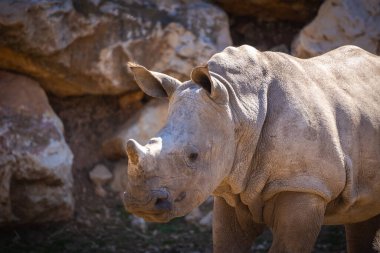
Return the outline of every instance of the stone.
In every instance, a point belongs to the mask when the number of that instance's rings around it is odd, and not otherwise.
[[[189,214],[185,216],[185,220],[188,222],[196,225],[205,227],[210,228],[212,227],[212,212],[214,199],[213,196],[209,196],[205,202],[200,206],[192,210]]]
[[[125,188],[124,185],[126,182],[127,178],[126,174],[128,166],[128,163],[126,159],[125,159],[117,162],[113,171],[113,179],[111,183],[110,184],[111,190],[115,192],[123,192]]]
[[[136,215],[132,215],[131,222],[131,226],[136,229],[140,230],[142,232],[146,232],[147,228],[147,224],[146,222],[143,218],[135,216]]]
[[[305,58],[316,56],[341,46],[350,44],[358,46],[372,53],[380,55],[380,5],[378,0],[327,0],[322,5],[317,15],[313,21],[302,29],[299,34],[293,42],[292,47],[292,54],[298,57]]]
[[[74,202],[72,192],[73,184],[72,171],[73,155],[64,138],[64,131],[62,123],[50,106],[46,95],[37,82],[29,78],[0,70],[0,224],[17,223],[35,223],[64,220],[71,217],[74,209]]]
[[[168,102],[165,100],[152,100],[146,104],[142,110],[138,112],[135,116],[131,118],[117,131],[115,135],[105,140],[102,145],[102,149],[104,154],[107,158],[111,159],[126,158],[126,142],[132,138],[136,140],[141,143],[145,143],[161,129],[164,125],[166,120],[168,107]]]
[[[238,1],[222,0],[213,0],[217,3],[227,12],[233,15],[240,16],[253,16],[263,20],[272,21],[277,20],[281,20],[302,22],[307,21],[314,17],[320,5],[323,1],[321,0],[308,0],[294,1],[272,0],[242,0]]]
[[[119,94],[138,89],[127,66],[127,61],[136,61],[154,70],[167,73],[182,79],[187,79],[192,68],[207,61],[209,57],[232,43],[228,27],[228,19],[225,13],[217,7],[199,0],[195,1],[162,1],[156,0],[134,1],[101,1],[85,0],[51,1],[47,0],[29,1],[25,0],[19,1],[0,1],[0,68],[24,73],[38,80],[44,89],[58,96],[69,96],[89,94],[97,94],[112,95]]]
[[[272,48],[282,47],[282,51],[284,49],[281,45],[287,46],[286,47],[289,52],[290,45],[296,36],[306,23],[297,23],[285,21],[275,21],[277,22],[259,20],[253,17],[241,17],[231,16],[230,20],[230,24],[231,36],[233,40],[235,45],[242,45],[246,44],[250,45],[254,45],[255,48],[261,51],[265,51],[272,50]]]
[[[106,183],[112,179],[112,174],[108,169],[107,167],[102,164],[97,164],[89,174],[90,178],[93,182],[94,184],[102,186]]]
[[[185,220],[188,222],[192,223],[196,223],[200,221],[202,219],[203,215],[199,207],[196,207],[196,208],[192,210],[189,214],[185,216]]]
[[[112,174],[108,169],[107,167],[102,164],[97,164],[89,174],[90,179],[91,179],[95,186],[95,192],[98,196],[103,197],[105,197],[107,193],[106,192],[103,187],[103,185],[110,181],[112,178]]]
[[[200,218],[199,225],[209,228],[212,228],[213,213],[211,210],[210,212],[201,219]]]
[[[119,107],[123,110],[124,110],[130,107],[131,104],[138,102],[142,100],[144,96],[144,93],[140,90],[136,91],[128,92],[128,93],[121,96],[120,96],[118,101],[119,103]]]
[[[142,108],[141,102],[132,103],[124,110],[119,107],[118,96],[99,96],[89,95],[77,97],[60,97],[49,94],[49,101],[54,110],[62,121],[65,127],[65,138],[75,156],[75,161],[73,165],[73,171],[80,172],[80,180],[88,179],[89,169],[93,169],[96,164],[104,163],[105,158],[101,148],[104,140],[115,133],[119,128],[123,124],[136,112]]]

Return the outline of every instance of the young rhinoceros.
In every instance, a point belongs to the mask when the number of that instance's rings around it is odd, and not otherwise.
[[[129,211],[150,221],[165,222],[177,216],[183,216],[199,205],[211,194],[215,196],[213,228],[214,252],[247,252],[256,236],[260,233],[265,225],[271,229],[274,238],[270,252],[310,253],[322,224],[345,224],[349,252],[371,252],[372,241],[380,223],[380,58],[354,46],[345,46],[320,56],[305,60],[296,58],[282,53],[261,52],[249,46],[242,46],[238,48],[230,47],[212,57],[206,65],[195,68],[191,74],[191,80],[183,83],[164,74],[149,71],[140,65],[130,64],[131,69],[140,88],[150,96],[169,98],[169,113],[166,125],[145,147],[130,139],[126,145],[129,159],[127,188],[124,197],[125,206]]]

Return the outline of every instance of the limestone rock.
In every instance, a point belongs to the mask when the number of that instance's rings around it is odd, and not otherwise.
[[[145,220],[143,218],[135,216],[136,215],[132,215],[131,226],[136,229],[140,230],[142,232],[146,232],[147,228],[147,224]]]
[[[90,179],[91,179],[95,186],[95,191],[98,196],[104,197],[106,196],[106,192],[103,187],[104,183],[105,184],[112,179],[112,174],[108,169],[108,168],[101,164],[97,164],[89,174]]]
[[[213,213],[211,210],[210,212],[201,219],[200,219],[199,223],[200,225],[205,227],[210,228],[212,227]]]
[[[102,186],[106,183],[112,179],[112,174],[108,169],[107,167],[101,164],[97,164],[89,174],[90,178],[93,182],[95,185],[99,185]]]
[[[74,204],[72,193],[73,178],[71,170],[73,158],[72,152],[66,143],[64,137],[62,124],[51,108],[44,92],[35,81],[22,76],[0,71],[0,223],[25,223],[55,221],[66,219],[72,216]]]
[[[212,212],[214,199],[211,195],[207,200],[198,207],[192,210],[189,214],[184,217],[186,221],[202,227],[211,228],[212,226]]]
[[[102,148],[103,152],[106,157],[113,159],[126,157],[126,143],[129,139],[133,138],[140,143],[145,143],[153,136],[164,126],[167,116],[168,104],[166,100],[153,100],[148,103],[145,106],[139,113],[127,121],[114,136],[108,139],[103,143]]]
[[[29,1],[25,0],[20,1],[10,0],[0,2],[0,68],[24,73],[37,79],[45,89],[59,96],[91,94],[118,94],[137,89],[133,78],[126,65],[128,61],[135,61],[153,70],[170,74],[182,79],[188,79],[192,67],[207,61],[210,56],[231,44],[227,17],[223,11],[213,5],[200,1],[161,1],[157,0],[131,1],[106,1],[83,0],[52,1],[48,0]]]
[[[278,20],[301,21],[306,21],[313,17],[317,11],[319,6],[322,2],[322,0],[304,0],[294,1],[272,0],[242,0],[238,1],[224,0],[215,0],[213,1],[219,4],[229,13],[239,16],[254,16],[264,20]]]
[[[292,48],[292,54],[299,57],[305,58],[319,55],[346,44],[356,45],[370,52],[380,54],[380,5],[378,0],[327,0],[322,5],[317,16],[310,24],[303,28],[298,36],[293,43]]]
[[[123,110],[127,109],[131,104],[138,102],[142,100],[144,96],[144,93],[140,90],[136,91],[128,92],[128,93],[121,96],[120,97],[118,101],[119,107]]]
[[[203,215],[200,209],[198,208],[200,207],[196,207],[196,208],[192,210],[189,214],[185,216],[185,220],[188,222],[193,223],[199,222],[199,220],[201,220]]]

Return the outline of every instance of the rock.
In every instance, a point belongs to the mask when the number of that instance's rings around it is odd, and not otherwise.
[[[90,179],[91,179],[95,186],[95,191],[97,195],[101,197],[105,197],[106,196],[106,192],[103,187],[104,183],[105,184],[112,179],[112,174],[108,169],[108,168],[101,164],[97,164],[89,174]]]
[[[208,228],[212,228],[213,213],[211,210],[208,214],[201,219],[200,219],[199,223],[200,225]]]
[[[36,82],[26,77],[6,72],[0,70],[0,223],[33,223],[64,220],[70,218],[73,212],[74,204],[72,193],[73,180],[71,171],[73,155],[64,138],[64,131],[62,123],[50,107],[45,93]]]
[[[11,0],[0,2],[0,68],[24,73],[38,80],[44,89],[56,95],[62,96],[92,94],[118,94],[137,89],[133,78],[126,65],[127,61],[135,61],[151,69],[170,74],[182,79],[187,79],[193,67],[207,61],[210,56],[231,44],[227,17],[223,11],[213,5],[199,1],[162,1],[156,0],[134,1],[106,1],[83,0],[52,1],[48,0],[29,1],[25,0],[20,1]]]
[[[211,196],[209,196],[203,204],[206,205],[210,206],[212,209],[214,202],[214,198],[211,194]]]
[[[192,223],[196,223],[200,221],[202,219],[203,215],[200,209],[199,208],[198,206],[197,208],[193,209],[189,214],[185,216],[185,220],[188,222]]]
[[[136,91],[130,92],[121,96],[120,97],[118,102],[121,109],[124,110],[129,107],[130,107],[131,104],[138,102],[142,100],[144,96],[144,93],[140,90]]]
[[[380,54],[380,5],[378,0],[327,0],[322,5],[317,16],[310,24],[303,28],[293,43],[292,48],[292,54],[299,57],[305,58],[319,55],[343,45],[351,44],[356,45],[370,52]]]
[[[146,232],[147,228],[147,225],[144,219],[136,216],[134,215],[132,215],[131,225],[132,227],[137,229],[141,231],[142,232]]]
[[[125,123],[115,135],[107,139],[103,143],[102,148],[103,152],[108,159],[126,158],[126,143],[129,139],[133,138],[140,143],[146,143],[153,136],[164,126],[167,116],[168,104],[166,100],[150,100],[140,112]]]
[[[141,102],[132,103],[124,110],[120,108],[117,96],[99,96],[89,95],[77,97],[60,97],[49,94],[49,101],[54,110],[62,121],[65,127],[65,138],[75,156],[75,161],[73,165],[73,171],[80,171],[80,180],[88,179],[88,168],[92,169],[96,164],[103,163],[105,158],[101,148],[104,140],[115,133],[133,114],[133,112],[139,111],[142,107]]]
[[[117,163],[116,163],[115,167],[113,171],[113,179],[110,185],[111,189],[115,192],[122,192],[126,189],[125,188],[124,186],[127,179],[127,174],[126,174],[128,166],[128,164],[127,160],[122,160]]]
[[[212,195],[207,200],[198,207],[192,210],[189,214],[185,216],[185,220],[196,225],[205,227],[210,228],[212,227],[212,211],[214,199]]]
[[[102,186],[106,183],[112,179],[112,174],[108,169],[107,167],[101,164],[97,164],[89,174],[90,178],[93,182],[95,185],[99,185]]]
[[[323,1],[321,0],[306,0],[294,1],[272,0],[242,0],[238,1],[222,0],[213,0],[217,3],[227,12],[233,15],[240,16],[254,16],[259,18],[263,20],[276,20],[299,21],[297,22],[307,21],[314,17],[320,5]]]

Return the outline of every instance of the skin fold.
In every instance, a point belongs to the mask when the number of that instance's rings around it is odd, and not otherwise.
[[[311,59],[299,59],[282,53],[261,52],[250,46],[242,46],[237,48],[229,47],[214,56],[204,65],[194,68],[191,74],[191,80],[183,83],[167,75],[151,71],[137,64],[129,64],[138,85],[148,95],[169,100],[169,110],[167,122],[163,129],[145,145],[129,140],[126,147],[129,161],[124,201],[126,209],[150,221],[166,222],[175,217],[185,215],[204,201],[210,194],[215,195],[213,229],[214,252],[248,252],[254,240],[267,225],[273,233],[273,243],[269,252],[311,252],[316,239],[322,225],[345,224],[348,252],[373,252],[372,241],[380,224],[380,141],[380,58],[355,46],[345,46]]]

